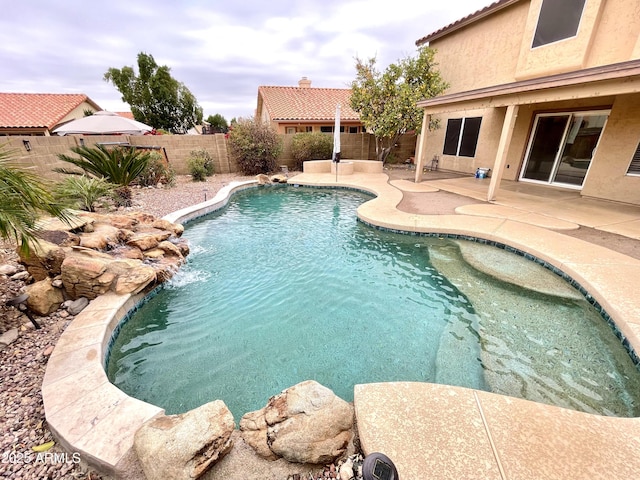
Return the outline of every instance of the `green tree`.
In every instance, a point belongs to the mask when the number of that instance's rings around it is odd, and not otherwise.
[[[39,230],[37,222],[41,215],[45,214],[59,218],[65,221],[69,221],[69,216],[61,206],[56,203],[52,195],[34,174],[23,170],[11,163],[10,153],[3,144],[0,148],[0,198],[0,237],[5,240],[13,241],[18,245],[22,254],[28,256],[31,242],[37,243],[37,237]]]
[[[214,115],[210,115],[206,120],[207,123],[209,123],[212,129],[213,133],[227,133],[229,128],[228,124],[225,118],[220,114],[216,114]]]
[[[443,93],[449,86],[441,77],[434,59],[435,51],[428,47],[423,47],[418,50],[418,57],[408,57],[388,66],[384,73],[376,70],[376,58],[371,58],[366,61],[356,58],[357,77],[352,83],[351,107],[360,114],[360,119],[368,131],[375,135],[377,159],[384,162],[402,134],[414,130],[420,132],[423,115],[423,110],[417,107],[417,102]]]
[[[163,129],[176,133],[184,133],[193,126],[202,122],[203,112],[195,97],[184,84],[176,80],[171,76],[169,66],[158,66],[152,55],[141,52],[137,56],[138,70],[138,76],[132,67],[126,66],[121,69],[111,68],[104,74],[104,81],[112,82],[122,95],[122,100],[130,105],[133,115],[136,120],[152,126],[157,129]]]
[[[237,161],[241,171],[247,175],[253,175],[275,171],[276,161],[282,150],[282,140],[275,130],[268,124],[254,118],[244,119],[240,118],[231,128],[228,135],[228,144],[231,155]]]

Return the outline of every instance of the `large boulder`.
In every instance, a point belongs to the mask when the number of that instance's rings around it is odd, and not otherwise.
[[[182,479],[192,479],[199,478],[212,466],[229,452],[233,445],[230,437],[236,427],[232,415],[222,400],[216,400],[183,414],[157,417],[146,422],[136,433],[134,439],[134,446],[147,480]]]
[[[354,416],[353,406],[337,396],[329,389],[314,381],[306,381],[285,390],[272,398],[263,409],[244,415],[240,422],[240,429],[246,442],[260,455],[270,459],[283,458],[289,462],[317,464],[331,463],[348,453],[353,438]]]
[[[269,185],[273,183],[271,179],[265,174],[259,174],[255,177],[259,185]]]
[[[61,283],[68,298],[75,299],[82,297],[92,299],[109,291],[114,291],[119,294],[138,293],[155,282],[163,282],[172,277],[189,253],[188,241],[180,237],[185,229],[181,226],[142,212],[132,212],[120,215],[102,214],[91,212],[75,212],[70,226],[56,219],[44,220],[39,224],[42,228],[41,239],[31,245],[30,256],[21,255],[21,261],[27,268],[26,276],[30,275],[37,281],[57,276],[56,283]]]
[[[31,243],[30,253],[26,256],[23,252],[19,251],[20,256],[20,260],[25,266],[27,270],[36,281],[42,280],[50,276],[55,276],[61,274],[61,266],[65,258],[65,249],[53,243],[43,240]]]
[[[157,248],[164,252],[168,256],[173,256],[178,258],[181,264],[184,257],[179,247],[169,241],[165,240],[158,244]]]
[[[171,231],[177,237],[181,237],[184,231],[183,225],[175,223],[172,223],[167,220],[163,219],[155,219],[151,224],[151,226],[158,229],[163,230]]]
[[[124,239],[120,229],[109,224],[101,223],[96,223],[92,232],[84,234],[80,236],[80,246],[98,250],[113,249]]]
[[[74,233],[68,231],[60,230],[47,231],[43,231],[39,233],[39,238],[53,244],[57,245],[61,247],[67,247],[76,246],[80,244],[80,236]]]
[[[31,311],[39,315],[44,316],[48,315],[56,311],[64,301],[63,293],[62,290],[53,286],[51,277],[26,286],[26,292],[29,296],[27,300],[27,305]]]
[[[138,260],[128,259],[121,259],[123,260],[111,262],[108,267],[108,271],[114,274],[116,278],[114,289],[117,294],[137,294],[150,284],[156,280],[156,271],[150,265],[145,265]]]
[[[75,299],[82,297],[93,299],[109,291],[114,280],[113,276],[107,272],[107,266],[112,260],[109,255],[80,247],[77,247],[68,253],[62,265],[61,272],[61,277],[66,292],[70,298]]]
[[[139,228],[126,242],[127,245],[136,247],[143,251],[149,250],[157,247],[160,242],[168,239],[171,235],[171,231],[162,230],[151,227]]]
[[[82,297],[93,299],[111,290],[119,294],[132,293],[138,293],[156,279],[155,270],[139,260],[129,259],[115,259],[110,255],[79,247],[75,247],[67,254],[61,269],[61,276],[66,292],[70,298],[75,299]]]

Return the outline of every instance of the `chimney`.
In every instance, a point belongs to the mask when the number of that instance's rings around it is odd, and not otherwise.
[[[298,81],[299,88],[310,88],[311,86],[311,79],[310,81],[307,77],[303,77]]]

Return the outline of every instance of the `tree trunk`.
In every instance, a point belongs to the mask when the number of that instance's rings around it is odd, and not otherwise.
[[[377,160],[382,162],[384,165],[392,150],[398,141],[402,134],[397,132],[390,140],[388,148],[383,146],[384,139],[375,137],[376,145],[376,156]]]

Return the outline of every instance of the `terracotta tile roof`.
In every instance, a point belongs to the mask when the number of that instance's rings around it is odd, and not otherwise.
[[[120,116],[126,118],[133,120],[135,120],[135,119],[132,112],[126,111],[128,112],[113,112]]]
[[[89,102],[97,111],[102,109],[84,94],[44,94],[22,93],[0,93],[0,128],[52,128],[74,109],[84,102]]]
[[[359,121],[359,115],[351,109],[350,104],[351,90],[330,88],[269,86],[259,86],[258,93],[262,100],[271,120],[276,121],[298,120],[315,121],[334,120],[337,103],[341,104],[341,119]]]
[[[418,47],[422,45],[468,25],[478,20],[520,1],[522,0],[498,0],[493,3],[442,28],[426,36],[421,38],[415,42]]]

